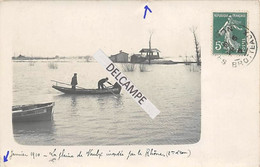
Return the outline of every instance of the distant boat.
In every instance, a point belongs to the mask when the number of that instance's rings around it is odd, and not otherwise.
[[[92,89],[78,88],[74,90],[71,88],[59,86],[54,85],[51,87],[57,90],[66,94],[82,94],[89,95],[106,94],[119,94],[121,90],[121,88],[114,88],[98,89]]]
[[[52,120],[53,108],[53,107],[55,103],[53,102],[49,102],[51,103],[32,104],[26,105],[17,105],[12,107],[12,121],[15,122],[27,122],[44,121],[48,121]]]

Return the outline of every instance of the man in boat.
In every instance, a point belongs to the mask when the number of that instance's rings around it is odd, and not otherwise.
[[[102,88],[103,90],[105,86],[104,83],[108,83],[108,84],[112,85],[108,80],[107,76],[106,78],[104,78],[98,81],[98,89]]]
[[[71,82],[72,88],[74,91],[76,88],[77,83],[78,85],[77,78],[77,73],[74,73],[74,77],[73,75]]]

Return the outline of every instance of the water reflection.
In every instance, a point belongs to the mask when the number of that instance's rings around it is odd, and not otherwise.
[[[123,103],[123,99],[121,95],[99,95],[97,96],[96,97],[97,103],[99,107],[100,111],[106,110],[107,108],[111,108],[111,107],[115,109],[118,108],[122,107]]]
[[[72,96],[71,97],[71,106],[75,108],[77,105],[77,103],[75,95],[74,95]]]
[[[24,134],[29,135],[27,134],[32,134],[38,136],[36,135],[47,134],[53,134],[55,130],[54,121],[52,120],[50,121],[32,122],[27,122],[13,123],[13,132],[16,134]]]
[[[54,100],[56,103],[55,108],[58,110],[63,109],[61,110],[69,111],[73,112],[73,115],[76,115],[80,113],[80,111],[85,110],[90,110],[92,111],[97,109],[100,111],[104,111],[108,109],[115,108],[119,108],[123,107],[123,100],[124,100],[122,95],[112,95],[108,94],[98,95],[82,95],[64,94],[60,94],[56,96],[54,96]]]
[[[70,111],[71,112],[73,116],[78,116],[78,113],[80,109],[80,99],[81,97],[77,95],[59,94],[61,95],[54,96],[55,103],[56,101],[55,107],[57,110],[68,111]]]
[[[123,95],[117,95],[119,96],[115,96],[113,102],[114,100],[114,105],[113,103],[114,108],[116,108],[120,106],[123,106],[124,105],[123,101],[124,103],[122,96]]]

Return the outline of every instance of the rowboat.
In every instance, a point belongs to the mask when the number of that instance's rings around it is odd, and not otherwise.
[[[119,94],[121,90],[121,88],[114,88],[98,89],[92,89],[78,88],[74,90],[74,89],[66,87],[58,86],[54,85],[51,87],[57,90],[66,94],[81,94],[90,95],[107,94]]]
[[[12,107],[12,121],[15,122],[27,122],[44,121],[48,121],[52,120],[53,108],[53,107],[55,103],[54,102],[50,102],[48,103],[35,104],[23,105],[17,105]]]

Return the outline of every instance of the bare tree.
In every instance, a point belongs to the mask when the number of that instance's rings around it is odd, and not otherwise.
[[[150,65],[152,51],[151,48],[151,40],[153,33],[153,31],[150,31],[149,44],[148,58],[149,63]]]
[[[201,64],[201,49],[198,41],[196,32],[197,28],[198,27],[192,27],[191,29],[190,27],[190,31],[193,33],[195,45],[196,57],[196,61],[198,66],[202,65]]]

